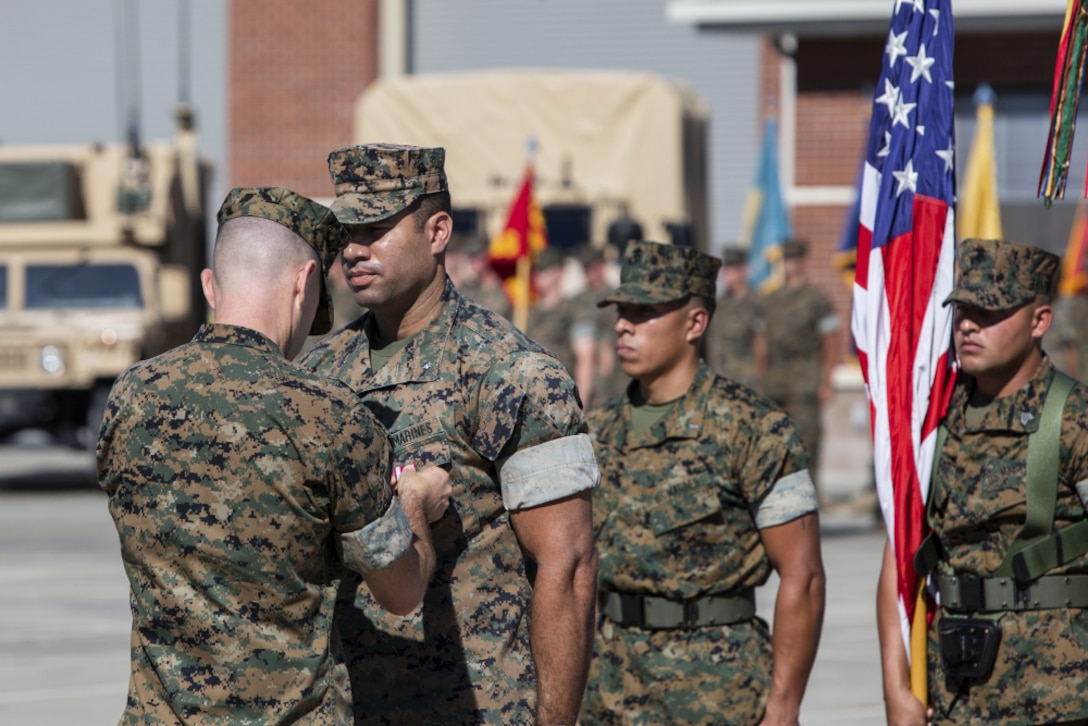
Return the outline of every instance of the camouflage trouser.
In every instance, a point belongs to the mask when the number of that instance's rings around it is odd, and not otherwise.
[[[774,397],[775,402],[794,420],[798,427],[806,450],[809,457],[809,473],[819,492],[819,457],[821,441],[821,409],[816,392],[809,394],[794,394]]]
[[[611,724],[658,726],[665,724],[758,724],[764,712],[771,682],[772,652],[767,625],[757,618],[737,625],[656,631],[620,627],[603,618],[596,637],[594,657],[580,723],[584,726]]]
[[[1001,618],[1001,641],[991,675],[980,681],[955,682],[947,678],[941,668],[936,633],[941,611],[930,628],[927,657],[928,663],[930,704],[933,708],[933,724],[956,724],[981,723],[1008,726],[1033,726],[1037,724],[1079,724],[1088,722],[1088,615],[1084,609],[1050,609],[1006,614]]]

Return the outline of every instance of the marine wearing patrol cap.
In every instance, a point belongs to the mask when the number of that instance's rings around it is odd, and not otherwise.
[[[445,149],[441,147],[422,147],[382,143],[346,147],[332,152],[327,159],[336,197],[330,207],[343,224],[368,224],[386,219],[405,209],[422,196],[448,190],[448,182],[444,170]]]
[[[230,220],[241,217],[256,217],[276,222],[296,233],[316,251],[322,264],[321,293],[317,310],[310,331],[310,335],[321,335],[331,331],[333,308],[325,278],[339,251],[350,242],[350,235],[332,212],[326,207],[283,187],[236,187],[228,193],[217,214],[217,223],[221,227]]]
[[[954,288],[943,304],[960,303],[986,310],[1006,310],[1019,307],[1031,301],[1038,295],[1049,295],[1061,261],[1058,256],[1038,248],[1009,241],[982,239],[967,239],[959,244]]]
[[[539,270],[543,270],[561,266],[565,264],[567,256],[561,249],[549,246],[545,248],[538,253],[534,262],[534,266]]]
[[[807,254],[807,245],[803,240],[789,239],[782,243],[782,257],[785,259],[797,259],[804,258]]]
[[[745,265],[747,261],[747,255],[745,250],[735,247],[724,248],[722,258],[723,266],[728,267],[735,267]]]
[[[717,274],[722,263],[720,259],[691,248],[646,241],[630,242],[625,251],[621,271],[621,285],[596,304],[601,307],[614,303],[630,303],[653,304],[671,302],[684,299],[692,295],[698,295],[711,300],[715,299]]]

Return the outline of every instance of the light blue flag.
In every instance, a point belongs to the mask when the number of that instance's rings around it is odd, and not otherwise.
[[[741,234],[741,245],[747,241],[749,280],[753,288],[768,291],[782,284],[781,247],[783,242],[792,236],[792,228],[782,192],[779,173],[777,146],[777,121],[769,118],[765,125],[763,146],[754,188],[749,194],[746,212],[745,234]]]

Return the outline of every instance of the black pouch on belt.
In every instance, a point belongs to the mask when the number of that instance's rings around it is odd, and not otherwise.
[[[938,624],[938,632],[941,666],[949,677],[969,679],[983,679],[989,675],[995,661],[1001,635],[1000,622],[995,619],[949,616],[944,614]]]

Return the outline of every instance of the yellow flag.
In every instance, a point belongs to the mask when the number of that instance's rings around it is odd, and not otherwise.
[[[1003,239],[997,186],[997,173],[994,143],[994,121],[993,92],[985,84],[975,95],[977,107],[977,126],[956,208],[957,241],[969,238]]]

